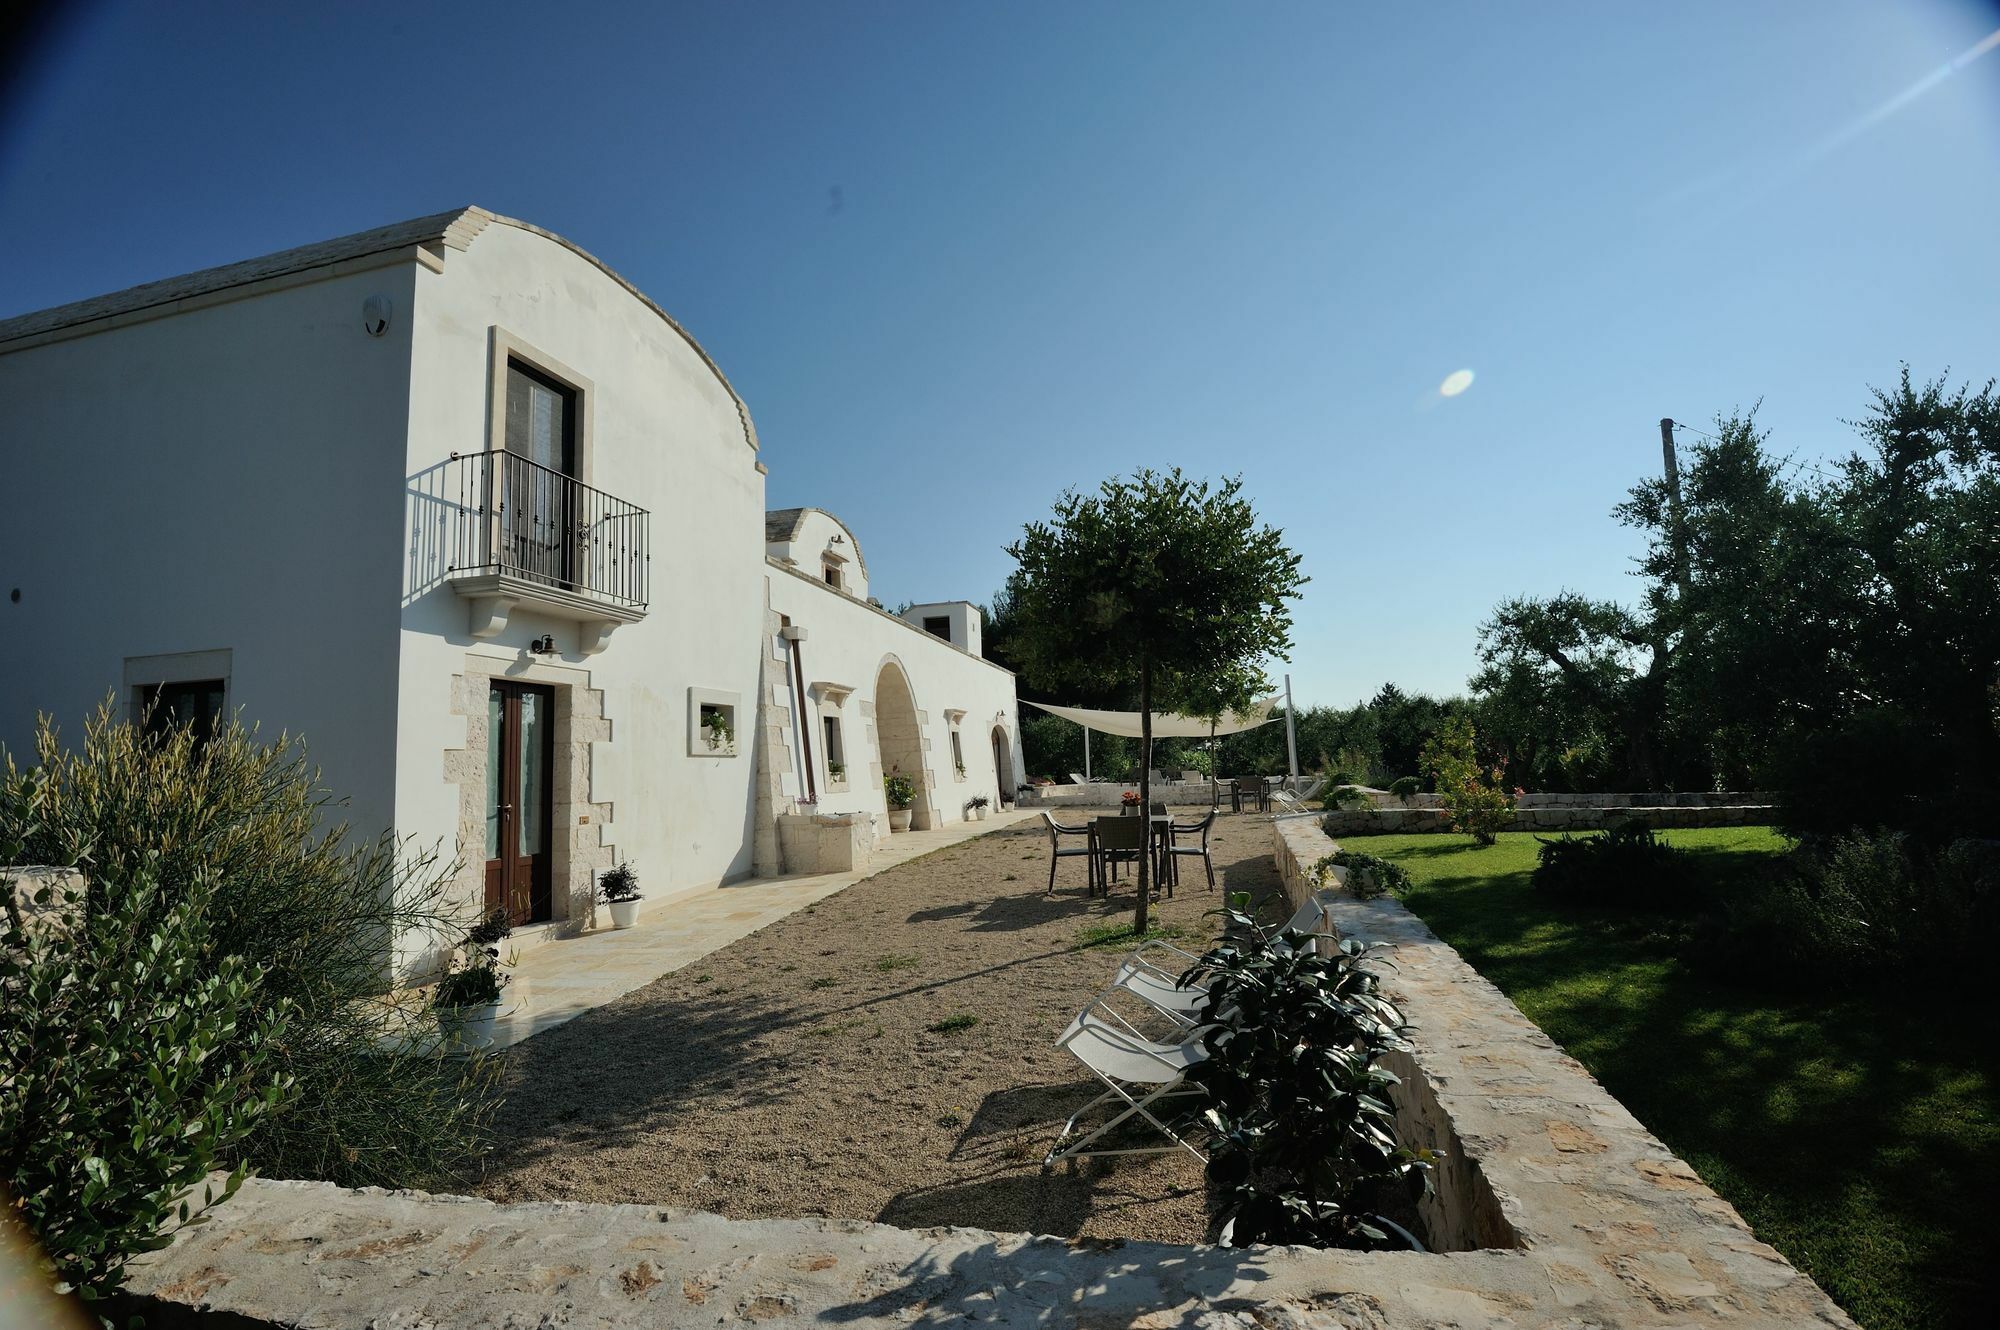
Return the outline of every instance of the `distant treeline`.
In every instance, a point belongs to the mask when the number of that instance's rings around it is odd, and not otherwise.
[[[1648,537],[1629,604],[1568,593],[1504,601],[1479,631],[1480,666],[1465,697],[1437,699],[1389,686],[1354,708],[1306,707],[1297,716],[1300,767],[1378,785],[1419,771],[1418,752],[1446,717],[1465,713],[1474,725],[1481,760],[1499,768],[1508,784],[1538,791],[1773,789],[1792,793],[1791,826],[1813,830],[1885,825],[1933,835],[2000,834],[2000,401],[1991,382],[1978,391],[1912,383],[1906,367],[1893,391],[1878,391],[1856,428],[1864,446],[1839,460],[1809,461],[1776,452],[1750,415],[1719,418],[1711,431],[1684,431],[1679,494],[1659,478],[1640,481],[1614,515]],[[1078,727],[1023,709],[1027,770],[1060,778],[1083,767]],[[1221,775],[1284,771],[1285,727],[1276,724],[1219,741]],[[1124,777],[1135,767],[1137,741],[1092,736],[1092,773]],[[987,654],[1006,664],[1011,596],[1003,589],[988,615]],[[1164,771],[1200,768],[1205,742],[1164,741],[1154,765]],[[1130,698],[1063,696],[1061,702],[1129,709]],[[1047,696],[1024,676],[1023,697]]]

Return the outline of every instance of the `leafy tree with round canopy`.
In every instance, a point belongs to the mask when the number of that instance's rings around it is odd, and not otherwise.
[[[1260,522],[1237,476],[1214,484],[1142,468],[1130,477],[1105,480],[1094,494],[1065,491],[1047,522],[1030,523],[1009,550],[1019,568],[1011,580],[1011,652],[1036,679],[1053,688],[1136,688],[1140,721],[1140,807],[1151,808],[1152,714],[1157,710],[1212,716],[1248,702],[1263,682],[1261,662],[1290,648],[1289,605],[1306,581],[1280,530]],[[1134,931],[1146,929],[1150,894],[1149,855],[1140,855]]]

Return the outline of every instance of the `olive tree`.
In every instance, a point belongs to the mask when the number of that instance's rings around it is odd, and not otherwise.
[[[1261,662],[1290,648],[1290,602],[1306,581],[1280,530],[1261,524],[1236,477],[1216,484],[1143,468],[1130,477],[1105,480],[1094,494],[1065,491],[1047,522],[1032,522],[1008,549],[1019,568],[1011,582],[1012,654],[1045,687],[1134,689],[1142,719],[1139,757],[1141,809],[1151,808],[1152,714],[1157,710],[1218,711],[1220,699],[1245,699],[1261,679]],[[1140,855],[1135,931],[1146,928],[1150,893],[1149,855]]]

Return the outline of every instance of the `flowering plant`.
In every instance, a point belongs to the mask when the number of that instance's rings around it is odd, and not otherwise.
[[[1473,726],[1464,717],[1453,717],[1442,726],[1422,750],[1421,764],[1434,775],[1437,791],[1453,830],[1469,834],[1480,846],[1494,845],[1498,832],[1510,824],[1516,799],[1503,785],[1500,768],[1482,769],[1476,758]]]
[[[1138,791],[1134,790],[1126,790],[1121,793],[1121,803],[1126,806],[1136,806],[1139,802],[1140,797]]]

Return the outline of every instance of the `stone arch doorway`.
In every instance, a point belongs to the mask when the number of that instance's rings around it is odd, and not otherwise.
[[[999,801],[1004,804],[1013,801],[1016,793],[1016,784],[1011,761],[1011,742],[1003,726],[995,725],[991,732],[991,740]]]
[[[908,776],[917,787],[911,826],[919,830],[935,826],[924,759],[922,732],[912,690],[907,677],[898,663],[889,659],[879,669],[875,687],[874,714],[880,775],[885,779],[894,773]]]

